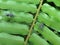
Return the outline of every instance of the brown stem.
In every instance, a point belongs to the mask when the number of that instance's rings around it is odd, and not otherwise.
[[[33,22],[29,31],[29,33],[24,43],[24,45],[27,45],[28,41],[30,37],[34,26],[37,18],[39,14],[39,12],[42,6],[43,0],[41,0],[40,3],[39,7],[38,8],[35,16]]]

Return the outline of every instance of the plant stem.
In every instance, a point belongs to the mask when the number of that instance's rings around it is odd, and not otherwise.
[[[38,8],[35,16],[33,22],[29,31],[29,33],[24,43],[24,45],[27,45],[28,41],[30,37],[34,26],[37,18],[39,14],[40,10],[42,6],[43,0],[41,0]]]

